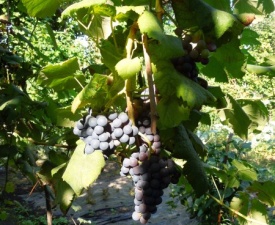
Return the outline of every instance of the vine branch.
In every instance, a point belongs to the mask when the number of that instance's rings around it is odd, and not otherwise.
[[[149,91],[150,107],[151,126],[152,133],[155,134],[156,134],[157,121],[157,116],[156,103],[154,86],[153,79],[151,63],[150,57],[148,53],[148,38],[146,34],[142,34],[143,49],[145,64],[147,78]]]

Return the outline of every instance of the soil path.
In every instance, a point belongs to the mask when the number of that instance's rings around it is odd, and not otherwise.
[[[126,177],[120,177],[119,173],[119,169],[116,163],[108,162],[104,169],[104,171],[93,185],[82,195],[75,200],[67,215],[72,225],[79,224],[106,225],[137,225],[141,223],[132,220],[131,216],[134,208],[133,199],[133,186],[130,178]],[[148,223],[151,225],[196,225],[199,223],[194,219],[190,219],[189,215],[181,204],[175,200],[176,208],[171,208],[167,202],[173,200],[173,199],[169,197],[169,193],[172,187],[168,187],[164,192],[162,204],[158,206],[158,211],[154,214],[152,216]],[[20,181],[24,186],[24,193],[22,189],[19,198],[24,201],[33,209],[40,212],[45,212],[45,203],[44,194],[41,190],[37,189],[29,196],[29,193],[32,187],[24,184],[24,179]],[[63,215],[57,206],[53,211],[54,218],[57,218]]]

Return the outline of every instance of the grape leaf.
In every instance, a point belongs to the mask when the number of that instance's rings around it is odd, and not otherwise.
[[[91,10],[94,5],[100,5],[106,3],[106,0],[94,0],[92,1],[88,0],[84,0],[79,2],[78,2],[71,5],[65,9],[62,13],[62,18],[66,18],[67,17],[72,16],[76,13],[81,11],[83,12],[84,10],[86,14],[87,13]]]
[[[30,16],[43,18],[44,17],[51,16],[55,13],[57,9],[60,5],[60,1],[54,0],[22,0],[23,5],[26,7],[27,11]]]
[[[40,71],[37,82],[41,85],[50,87],[57,91],[69,89],[72,89],[81,90],[81,87],[78,82],[83,83],[84,83],[85,79],[84,75],[81,73],[77,74],[77,70],[80,70],[77,58],[74,57],[65,61],[60,63],[52,64],[46,66]]]
[[[163,97],[159,102],[157,106],[157,111],[160,118],[158,126],[160,129],[164,129],[177,126],[179,124],[184,120],[187,120],[189,117],[190,110],[189,108],[179,104],[179,99],[172,97]]]
[[[117,15],[116,15],[115,19],[119,21],[125,21],[125,22],[129,19],[133,20],[131,21],[135,21],[139,18],[137,17],[142,14],[145,10],[146,9],[145,6],[120,6],[116,7],[116,11]]]
[[[115,72],[115,66],[120,60],[124,58],[122,53],[118,51],[118,49],[109,41],[103,40],[101,43],[100,48],[100,52],[102,57],[102,61],[108,68],[114,72]]]
[[[160,24],[158,20],[154,14],[148,11],[144,11],[144,13],[139,17],[138,22],[139,28],[142,34],[143,33],[149,35],[147,36],[156,40],[162,41],[165,37],[165,35]]]
[[[175,134],[173,137],[174,145],[173,152],[173,156],[177,158],[183,159],[187,161],[184,165],[183,172],[185,175],[189,183],[190,183],[198,197],[202,195],[208,191],[209,187],[207,177],[201,161],[198,156],[195,150],[184,126],[181,125],[175,128]]]
[[[170,62],[164,61],[157,61],[153,69],[155,81],[157,88],[161,95],[166,97],[171,96],[177,97],[182,102],[180,103],[191,109],[194,108],[200,108],[204,104],[209,104],[215,102],[215,97],[209,92],[203,88],[198,84],[187,78],[183,76],[178,73]]]
[[[233,1],[234,9],[234,13],[240,14],[241,13],[250,13],[259,14],[259,15],[272,13],[274,10],[274,2],[271,0],[243,0],[241,1],[235,0]]]
[[[212,7],[203,1],[201,0],[172,0],[172,5],[178,25],[182,29],[194,31],[201,30],[204,32],[204,35],[209,37],[214,40],[223,37],[225,33],[227,36],[231,35],[236,37],[242,32],[243,26],[233,15],[224,11],[216,9]]]
[[[229,12],[233,11],[231,9],[230,2],[227,0],[218,0],[220,1],[212,0],[205,0],[203,1],[215,8],[221,10],[228,12]]]
[[[249,127],[249,131],[252,132],[256,132],[254,133],[260,132],[264,128],[267,123],[269,118],[269,114],[268,110],[264,104],[261,100],[242,99],[238,99],[237,101],[240,105],[244,111],[248,116],[251,121],[251,123]]]
[[[186,55],[182,47],[182,41],[178,38],[174,36],[169,35],[165,35],[162,39],[162,41],[157,43],[155,42],[150,43],[149,46],[149,54],[153,61],[155,61],[163,59],[169,59],[178,57]]]
[[[107,91],[108,93],[107,86],[107,81],[108,77],[104,75],[96,74],[95,73],[93,77],[91,80],[84,88],[74,99],[72,103],[71,109],[73,113],[80,107],[84,106],[88,104],[94,109],[98,109],[102,107],[106,102],[107,96],[108,98]]]
[[[234,39],[228,43],[223,45],[219,48],[217,50],[214,54],[211,55],[209,64],[203,68],[202,68],[201,72],[205,75],[209,77],[216,78],[214,79],[218,82],[228,82],[228,78],[241,78],[244,76],[245,72],[244,73],[244,68],[246,64],[244,55],[239,48],[240,41],[238,39]]]
[[[249,210],[249,195],[247,193],[243,193],[241,192],[238,197],[233,197],[232,201],[230,203],[230,208],[231,208],[240,213],[246,216],[248,214]],[[242,217],[238,217],[238,219],[240,222],[240,224],[246,224],[247,221],[243,218]]]
[[[248,165],[246,165],[243,163],[239,161],[234,159],[232,162],[232,165],[237,168],[237,176],[239,176],[241,180],[252,181],[257,180],[257,174],[255,170]]]
[[[84,148],[85,144],[81,142],[77,147],[72,155],[65,171],[62,177],[64,181],[68,183],[74,191],[77,196],[79,196],[83,190],[93,183],[97,178],[100,175],[101,171],[105,164],[105,161],[102,152],[98,151],[96,151],[91,154],[84,154]]]
[[[262,182],[256,181],[255,180],[249,188],[248,186],[248,190],[253,193],[255,193],[260,201],[267,205],[271,207],[275,205],[275,191],[274,193],[275,187],[275,183],[271,181]]]
[[[132,59],[126,58],[123,59],[118,62],[115,67],[118,74],[120,76],[125,80],[134,76],[141,70],[142,66],[142,62],[140,58],[138,57],[136,57]]]
[[[268,76],[272,78],[275,77],[275,65],[271,66],[264,66],[254,65],[248,64],[246,68],[248,72],[249,72],[259,75],[264,75]]]
[[[248,135],[248,129],[251,123],[251,121],[247,115],[243,110],[236,100],[232,99],[234,98],[228,94],[227,95],[226,99],[227,101],[227,107],[221,110],[218,114],[223,124],[227,124],[225,125],[231,124],[235,133],[241,137],[241,138],[246,139]]]

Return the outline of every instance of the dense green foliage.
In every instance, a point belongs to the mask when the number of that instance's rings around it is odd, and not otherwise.
[[[89,155],[83,154],[84,145],[72,132],[74,123],[86,114],[87,108],[91,108],[96,115],[114,111],[126,111],[133,123],[145,109],[140,97],[145,89],[149,89],[150,109],[152,128],[159,131],[163,144],[162,155],[186,162],[183,166],[179,163],[179,170],[182,174],[180,181],[177,185],[175,195],[180,196],[183,204],[189,204],[186,197],[193,196],[192,213],[204,219],[204,224],[225,223],[229,217],[234,223],[245,224],[268,224],[267,207],[275,206],[273,190],[275,183],[271,181],[258,181],[257,172],[238,152],[233,154],[229,149],[230,138],[224,146],[205,146],[196,133],[198,127],[202,124],[209,126],[212,118],[230,127],[234,133],[244,140],[261,131],[268,121],[274,103],[273,82],[275,62],[274,57],[274,40],[267,41],[272,27],[263,22],[247,27],[254,19],[255,14],[264,18],[275,10],[272,0],[258,1],[224,1],[197,0],[145,1],[95,0],[97,1],[14,0],[0,1],[0,157],[7,170],[10,166],[18,169],[34,183],[38,181],[45,188],[49,186],[55,197],[55,203],[59,205],[62,212],[66,214],[74,199],[96,180],[105,164],[103,154],[99,151]],[[200,40],[217,46],[216,50],[207,54],[207,63],[196,62],[200,77],[206,80],[206,87],[180,74],[171,60],[186,55],[186,50],[183,46],[183,37],[190,36],[192,44],[197,47]],[[128,145],[116,149],[112,156],[119,164],[124,156],[129,154],[132,150]],[[8,183],[8,175],[1,196],[14,191],[13,185]],[[234,82],[242,87],[246,86],[243,91],[231,89]],[[270,16],[265,21],[274,21],[274,17]],[[226,216],[220,217],[223,210],[227,211]],[[262,99],[271,101],[267,105]],[[212,207],[218,210],[211,212]],[[264,76],[261,80],[256,76]]]

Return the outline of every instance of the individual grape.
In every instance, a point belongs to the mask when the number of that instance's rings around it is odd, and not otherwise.
[[[94,131],[91,137],[93,138],[91,139],[98,139],[99,137]]]
[[[123,163],[122,163],[124,167],[129,168],[130,166],[130,159],[128,158],[124,158]]]
[[[200,54],[200,56],[204,59],[208,59],[210,54],[209,50],[207,49],[203,49]]]
[[[122,168],[121,166],[121,172],[124,174],[128,174],[129,172],[129,168],[123,166]]]
[[[143,198],[143,194],[142,190],[136,189],[135,190],[135,198],[139,201],[141,201]]]
[[[139,156],[139,160],[142,161],[146,160],[147,158],[148,160],[148,154],[144,152],[140,152]]]
[[[133,175],[132,178],[133,182],[136,183],[140,180],[140,176],[138,175]]]
[[[139,210],[141,213],[145,213],[147,211],[147,207],[146,204],[143,203],[139,205]]]
[[[137,213],[139,212],[134,211],[132,215],[132,219],[135,221],[139,221],[141,217],[141,213]]]
[[[149,187],[149,182],[142,180],[138,180],[137,184],[136,185],[137,188],[141,189],[145,189]]]
[[[84,138],[86,138],[88,135],[86,131],[88,130],[83,130],[85,129],[81,130],[81,135],[80,136]]]
[[[128,145],[129,143],[129,145],[133,145],[135,142],[135,137],[129,137]]]
[[[91,117],[90,119],[89,117],[88,124],[89,126],[93,128],[97,125],[97,119],[95,117]]]
[[[121,138],[118,140],[122,143],[127,143],[129,140],[129,136],[127,134],[123,134]]]
[[[92,146],[87,144],[86,145],[84,149],[85,154],[90,154],[94,152],[94,150]]]
[[[99,149],[100,143],[100,141],[96,139],[92,139],[90,142],[90,145],[95,149]]]
[[[110,115],[109,113],[108,119],[112,121],[118,117],[118,113],[111,113]]]
[[[143,203],[141,202],[143,201],[140,201],[136,199],[134,199],[134,203],[137,207],[138,206]]]
[[[73,133],[78,136],[82,135],[81,134],[81,130],[80,130],[75,126],[73,130]]]
[[[142,217],[146,220],[148,221],[151,217],[151,213],[146,212],[142,214]]]
[[[138,159],[139,159],[139,154],[141,153],[135,152],[131,154],[131,157]]]
[[[128,122],[129,119],[127,114],[123,112],[119,114],[118,117],[121,121],[123,123],[121,124]]]
[[[113,132],[113,133],[115,137],[116,138],[120,138],[123,134],[123,130],[120,128],[115,128]]]
[[[104,150],[103,151],[108,149],[109,147],[109,143],[107,142],[100,142],[100,147],[99,145],[100,150]]]
[[[141,153],[142,152],[146,152],[147,151],[147,147],[145,145],[141,145],[140,147],[139,145],[139,152]]]
[[[112,151],[115,147],[114,142],[112,139],[109,143],[109,147]]]
[[[138,133],[138,128],[135,126],[132,127],[133,131],[133,136],[136,136]]]
[[[139,209],[139,206],[135,205],[135,210],[137,213],[141,213]]]
[[[157,206],[158,205],[162,203],[162,198],[161,197],[157,197],[157,199],[156,197],[154,202]]]
[[[103,127],[107,125],[108,121],[106,117],[101,115],[100,114],[97,118],[97,125],[102,126]]]
[[[104,142],[108,140],[110,136],[110,133],[106,132],[104,134],[103,132],[100,136],[99,134],[98,140],[99,138],[99,141]]]
[[[136,167],[138,164],[138,160],[135,158],[134,157],[130,157],[129,162],[130,160],[130,166],[132,167]]]
[[[160,187],[160,181],[156,179],[152,179],[150,182],[150,185],[151,187],[156,189]]]
[[[197,44],[196,48],[200,51],[206,48],[206,44],[204,40],[199,40],[197,43]]]
[[[80,119],[78,122],[77,120],[75,127],[76,127],[80,130],[84,129],[84,125],[82,121]]]
[[[122,121],[118,118],[116,118],[112,123],[112,124],[114,128],[118,128],[121,127],[122,123]]]
[[[144,126],[140,126],[138,129],[139,129],[139,132],[144,133],[145,133],[146,128]]]
[[[131,125],[127,125],[123,127],[123,130],[124,134],[129,135],[133,132],[132,126]]]
[[[102,134],[104,132],[104,128],[101,126],[97,125],[94,129],[94,132],[98,135]]]
[[[146,181],[150,181],[151,177],[151,173],[145,173],[141,175],[142,180]]]
[[[86,133],[89,137],[90,136],[92,135],[94,131],[93,132],[93,128],[89,127],[88,127],[86,131]]]
[[[145,134],[150,135],[152,134],[151,127],[149,127],[145,129]]]
[[[145,126],[145,127],[150,125],[150,120],[149,119],[145,119],[142,124]]]

